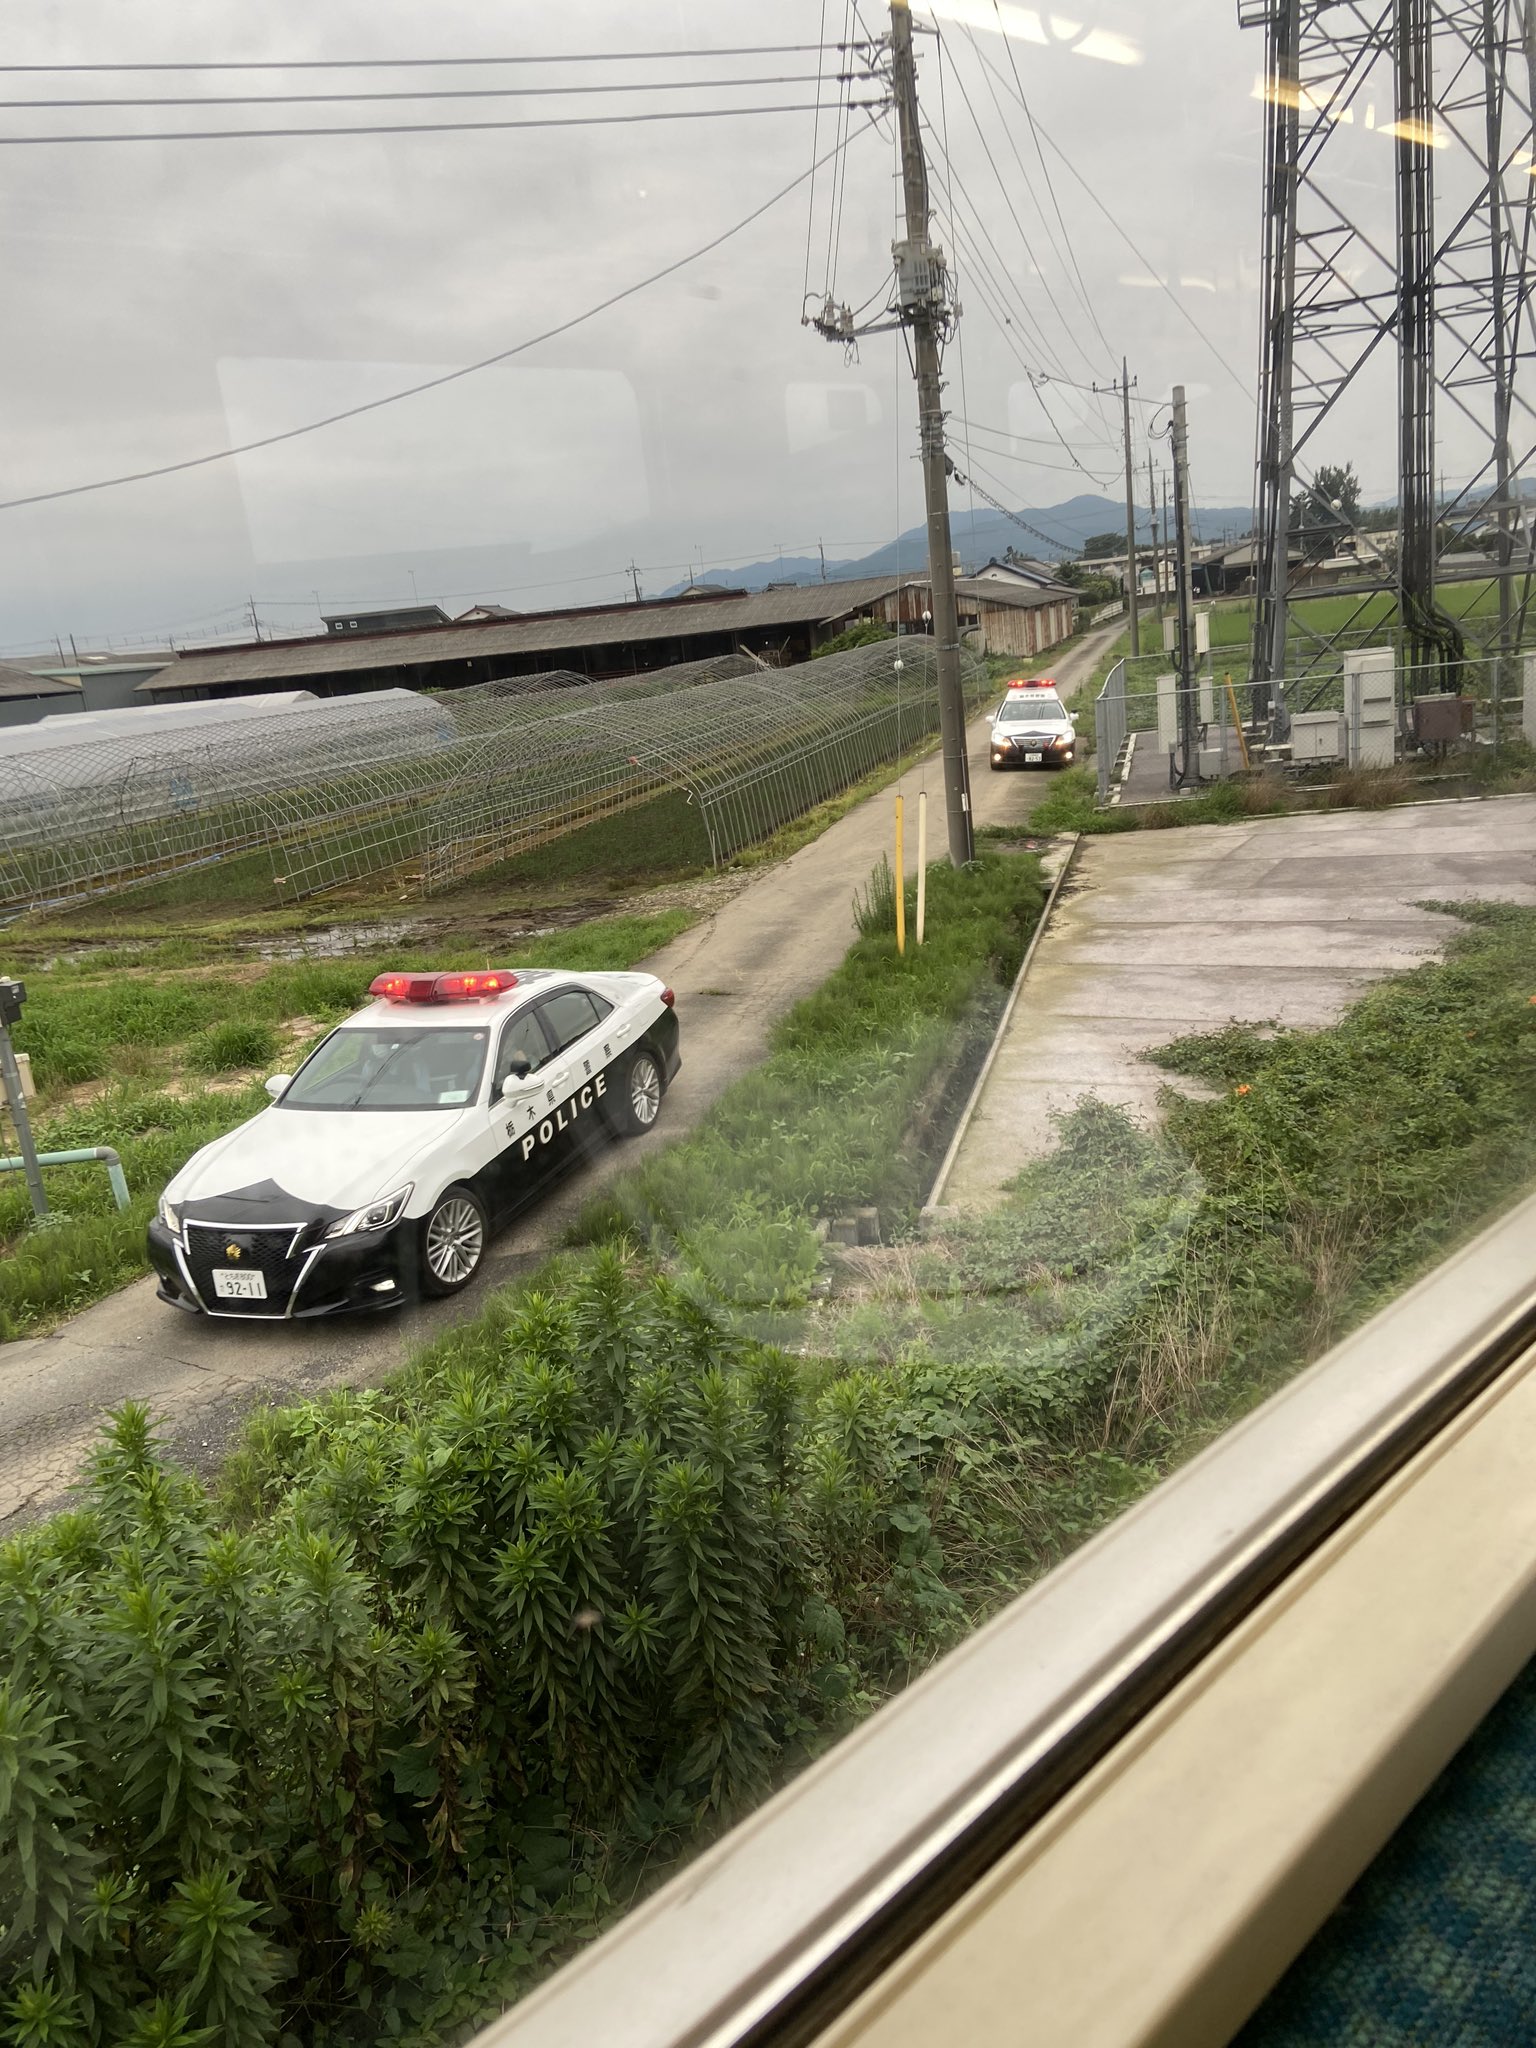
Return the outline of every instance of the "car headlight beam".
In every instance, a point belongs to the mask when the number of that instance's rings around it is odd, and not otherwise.
[[[331,1240],[362,1232],[384,1229],[398,1221],[413,1191],[413,1184],[406,1184],[387,1196],[356,1210],[332,1223],[325,1232],[326,1239]]]

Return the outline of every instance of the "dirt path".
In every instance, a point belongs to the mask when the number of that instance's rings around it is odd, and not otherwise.
[[[853,938],[852,898],[890,843],[893,795],[929,790],[930,856],[943,857],[944,813],[938,763],[933,757],[851,812],[790,858],[752,878],[731,900],[645,964],[676,989],[685,1062],[654,1134],[634,1145],[615,1148],[567,1180],[551,1199],[498,1240],[481,1279],[461,1297],[391,1315],[278,1325],[209,1322],[174,1312],[156,1301],[151,1280],[142,1280],[81,1313],[48,1336],[0,1345],[0,1528],[53,1502],[72,1483],[104,1413],[130,1397],[148,1402],[167,1419],[179,1453],[202,1468],[216,1461],[246,1410],[260,1400],[378,1381],[419,1345],[477,1310],[489,1289],[538,1263],[609,1173],[693,1127],[730,1082],[762,1060],[773,1021],[825,979]],[[969,730],[974,809],[981,824],[1023,824],[1038,787],[1034,776],[989,774],[985,716]],[[1086,638],[1055,670],[1066,692],[1087,675],[1119,629],[1113,626]],[[908,863],[915,866],[915,831],[908,831]]]

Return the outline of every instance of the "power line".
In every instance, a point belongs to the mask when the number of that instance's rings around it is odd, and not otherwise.
[[[819,42],[758,46],[532,54],[366,58],[163,61],[152,60],[54,63],[0,63],[0,74],[204,73],[208,72],[297,71],[348,69],[417,69],[517,65],[618,63],[811,54],[830,49],[843,52],[860,44]]]
[[[972,420],[960,414],[952,415],[960,424],[970,427],[974,431],[989,434],[995,437],[1025,444],[1052,447],[1060,445],[1055,438],[1016,433],[1011,427],[1003,427]],[[1103,442],[1082,442],[1081,446],[1104,450],[1118,448],[1118,443],[1107,440]]]
[[[595,305],[507,349],[371,401],[367,401],[313,421],[228,448],[146,469],[0,502],[0,511],[73,497],[126,484],[142,482],[203,467],[292,440],[454,382],[511,359],[564,334],[692,264],[740,234],[807,181],[811,174],[852,143],[852,134],[808,170],[802,172],[741,219],[694,250],[606,297]]]
[[[390,103],[424,100],[438,101],[675,92],[709,89],[811,84],[821,86],[829,76],[819,67],[818,72],[631,81],[603,81],[587,84],[450,87],[421,87],[384,91],[210,95],[97,97],[86,99],[42,99],[0,100],[0,111],[71,110],[245,106],[293,106]],[[829,74],[833,84],[869,79],[875,74],[866,71]]]
[[[955,82],[976,132],[992,174],[1017,231],[1029,262],[1045,286],[1047,299],[1072,344],[1092,375],[1095,369],[1093,362],[1045,280],[1043,270],[1009,193],[962,76],[955,70]]]
[[[1066,555],[1078,552],[1078,543],[1065,541],[1036,526],[1001,501],[994,498],[980,486],[975,485],[976,492],[998,512],[1047,545],[1061,549]],[[946,456],[946,461],[951,474],[962,484],[970,484],[972,480],[958,470],[957,466]],[[1007,491],[1010,487],[987,471],[982,465],[976,464],[981,475],[986,476],[1002,491]]]
[[[24,135],[0,135],[0,146],[276,139],[288,140],[320,137],[397,135],[575,128],[767,114],[787,114],[817,111],[813,102],[750,107],[667,110],[591,116],[561,116],[523,120],[265,128]],[[885,102],[838,102],[852,111],[884,107]]]
[[[1042,124],[1034,122],[1035,129],[1143,267],[1246,397],[1253,399],[1252,389],[1221,353],[1205,329],[1163,279],[1116,215],[1099,196]],[[978,47],[977,54],[981,62],[1001,80],[1005,91],[1012,90]],[[1014,94],[1027,115],[1029,110],[1019,95]]]
[[[1073,273],[1077,281],[1079,296],[1101,342],[1112,357],[1114,353],[1090,299],[1044,155],[1041,148],[1033,114],[1024,91],[1012,42],[1004,31],[1003,37],[1020,102],[1024,109],[1038,158]],[[968,28],[966,32],[974,51],[976,47],[974,31]],[[1002,24],[999,0],[993,0],[1000,28]],[[1010,143],[1013,143],[1012,130],[1008,129]],[[1016,160],[1019,153],[1014,143]]]

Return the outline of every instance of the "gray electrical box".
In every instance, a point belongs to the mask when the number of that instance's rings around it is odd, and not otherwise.
[[[1351,767],[1392,767],[1396,757],[1395,653],[1392,648],[1352,650],[1344,655],[1345,712],[1348,762]]]
[[[1291,720],[1291,755],[1293,763],[1335,761],[1343,757],[1345,745],[1345,720],[1337,711],[1314,711],[1293,714]]]

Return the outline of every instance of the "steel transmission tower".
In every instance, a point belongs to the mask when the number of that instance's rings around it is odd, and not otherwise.
[[[1536,68],[1536,0],[1238,0],[1239,24],[1265,32],[1264,234],[1256,501],[1254,681],[1278,684],[1285,674],[1297,548],[1312,539],[1294,518],[1294,497],[1320,461],[1349,459],[1351,436],[1380,447],[1395,404],[1400,533],[1395,563],[1361,539],[1360,575],[1342,586],[1359,599],[1353,620],[1325,638],[1346,638],[1379,591],[1394,595],[1405,659],[1434,667],[1460,659],[1462,630],[1437,600],[1444,555],[1485,546],[1499,580],[1498,647],[1518,647],[1533,589],[1536,535],[1521,483],[1536,458],[1536,304],[1532,103]]]

